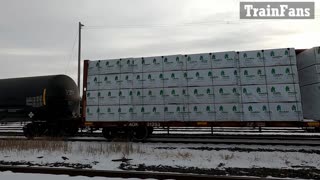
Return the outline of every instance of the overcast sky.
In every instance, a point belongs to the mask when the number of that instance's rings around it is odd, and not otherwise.
[[[110,0],[0,0],[0,78],[6,78],[55,74],[66,74],[75,79],[77,70],[77,34],[78,22],[81,21],[85,26],[82,32],[82,59],[103,59],[160,55],[198,53],[237,50],[249,50],[286,47],[307,48],[320,45],[320,3],[316,3],[316,16],[314,20],[239,20],[239,0],[233,0]]]

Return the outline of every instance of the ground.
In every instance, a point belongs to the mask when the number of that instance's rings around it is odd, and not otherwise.
[[[237,145],[179,144],[172,144],[168,143],[158,144],[149,143],[105,142],[76,142],[54,141],[22,141],[0,141],[0,165],[11,165],[57,167],[83,168],[90,169],[113,170],[126,170],[171,171],[175,172],[212,174],[219,175],[237,175],[285,177],[295,178],[294,177],[320,179],[320,150],[318,147],[300,146],[275,146]]]

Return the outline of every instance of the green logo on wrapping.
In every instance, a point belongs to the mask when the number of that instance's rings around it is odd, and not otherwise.
[[[149,90],[148,95],[151,96],[152,96],[152,92],[153,91]]]
[[[216,59],[216,56],[214,54],[210,57],[213,59]]]
[[[157,63],[155,57],[153,60],[153,64],[156,64]]]
[[[259,57],[261,57],[261,53],[259,52],[257,52],[257,57],[261,58]]]
[[[152,78],[150,73],[148,76],[149,81],[151,78]]]
[[[180,112],[180,107],[179,106],[176,108],[176,112]]]
[[[194,89],[194,94],[197,95],[198,95],[198,90],[196,89]]]
[[[185,95],[186,95],[186,91],[187,90],[183,89],[182,94]]]
[[[276,92],[276,88],[273,86],[272,85],[271,92],[274,93]]]
[[[133,92],[131,91],[129,91],[129,96],[132,96],[133,94]]]
[[[224,109],[223,105],[222,107],[221,105],[219,108],[219,111],[223,111]]]
[[[145,60],[143,58],[142,60],[142,64],[145,64]]]
[[[220,88],[219,91],[220,94],[223,94],[224,91],[223,88]]]
[[[108,77],[106,76],[105,75],[104,81],[108,81]]]
[[[115,81],[119,80],[118,79],[118,76],[115,76]]]
[[[257,93],[261,93],[261,88],[259,87],[257,87],[256,91]]]
[[[97,113],[100,113],[100,108],[97,108]]]
[[[130,64],[130,60],[127,60],[127,64]]]
[[[207,112],[211,111],[210,108],[210,106],[207,106],[206,109],[206,111],[209,111]]]
[[[318,47],[318,54],[320,54],[320,47]]]
[[[160,90],[160,95],[162,96],[164,94],[163,90]]]
[[[183,107],[183,112],[187,111],[186,110],[186,107],[184,105]]]
[[[173,95],[177,94],[176,93],[174,89],[171,91],[172,96]]]
[[[137,96],[140,96],[141,95],[140,91],[137,91]]]
[[[111,112],[111,108],[108,108],[107,111],[109,114]]]
[[[292,105],[292,109],[291,107],[292,111],[296,111],[297,109],[295,105]]]
[[[179,57],[176,57],[176,62],[179,62]]]
[[[88,91],[87,96],[88,97],[90,97],[90,93]]]
[[[262,75],[262,73],[261,69],[258,69],[257,72],[258,75]]]
[[[100,65],[100,61],[96,63],[96,67],[99,67]]]
[[[203,61],[204,60],[203,56],[200,56],[200,61]]]
[[[94,80],[95,83],[97,81],[97,77],[95,77]]]
[[[273,68],[271,71],[272,74],[276,74],[276,70]]]
[[[248,111],[252,112],[253,110],[252,106],[249,106],[248,109]]]
[[[237,93],[237,89],[236,88],[232,88],[234,89],[232,90],[235,95]]]
[[[243,93],[246,94],[247,94],[247,89],[245,88],[243,88]]]
[[[189,56],[187,59],[187,61],[191,61],[191,57]]]
[[[168,107],[164,107],[164,112],[168,112]]]
[[[290,87],[288,86],[286,86],[285,89],[286,92],[289,92],[290,91]]]
[[[290,69],[288,68],[287,67],[285,72],[288,74],[290,73]]]
[[[223,71],[221,71],[221,76],[225,76],[225,72]]]
[[[163,75],[162,72],[159,76],[160,79],[163,79]]]
[[[106,61],[105,65],[108,66],[109,66],[109,61]]]
[[[263,111],[267,111],[267,107],[264,105],[262,108]]]
[[[101,92],[98,92],[98,97],[102,96],[101,95]]]
[[[127,74],[125,78],[127,81],[129,78],[129,76]]]
[[[121,112],[121,108],[119,106],[118,111],[119,114]]]
[[[271,55],[272,57],[275,56],[275,52],[273,51],[271,51],[270,53],[270,57]]]
[[[196,72],[196,77],[199,78],[199,74],[200,76],[199,72]]]
[[[206,94],[210,94],[211,92],[210,88],[208,88],[206,92],[208,93]]]
[[[122,91],[119,91],[118,95],[121,96],[122,96]]]
[[[138,80],[140,80],[140,75],[137,75],[136,78]]]
[[[156,112],[156,107],[153,107],[153,112]]]
[[[175,74],[173,72],[171,75],[171,78],[175,78]]]
[[[244,75],[248,76],[246,75],[248,75],[248,71],[246,69],[244,72]]]
[[[237,74],[237,70],[234,70],[234,75],[237,76],[238,72]]]
[[[131,106],[129,109],[130,114],[131,113],[133,112],[133,108]]]
[[[288,50],[285,50],[285,55],[288,55],[289,54]]]
[[[212,72],[210,70],[208,73],[208,77],[212,77]]]
[[[237,107],[235,106],[234,105],[232,109],[234,112],[237,111]]]
[[[109,96],[111,96],[111,92],[109,90],[108,95]]]
[[[229,58],[229,55],[227,54],[225,54],[224,58],[227,59]]]
[[[277,107],[277,111],[279,111],[280,112],[282,108],[281,107],[279,104]]]
[[[247,58],[247,54],[245,52],[243,55],[244,58]]]
[[[197,106],[194,106],[193,110],[194,110],[196,113],[198,109]]]
[[[88,107],[87,109],[87,113],[90,113],[90,109]]]
[[[120,61],[117,61],[116,64],[119,65],[120,65]]]
[[[167,57],[166,59],[165,57],[164,62],[167,63],[168,61]]]
[[[188,76],[186,71],[184,74],[184,78],[187,78]]]
[[[144,107],[141,107],[141,112],[145,112],[145,111]]]

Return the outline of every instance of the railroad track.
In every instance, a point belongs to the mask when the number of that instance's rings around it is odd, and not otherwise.
[[[162,179],[191,180],[195,179],[208,180],[214,179],[231,180],[250,180],[265,179],[267,178],[251,177],[221,176],[193,174],[184,173],[160,172],[154,172],[132,171],[119,171],[101,170],[81,169],[59,168],[34,167],[29,167],[9,166],[0,166],[0,171],[11,171],[17,173],[25,173],[40,174],[63,175],[76,176],[99,177],[103,177],[134,178],[138,178],[145,179],[149,178]],[[276,180],[276,178],[272,178],[272,180]]]
[[[199,137],[169,137],[171,138],[165,137],[151,137],[143,141],[143,143],[163,143],[186,144],[234,144],[257,145],[277,145],[308,146],[320,146],[320,137],[315,138],[313,137],[296,138],[290,137],[277,137],[279,138],[273,137],[274,138],[268,137],[264,138],[264,137],[255,138],[246,136],[220,136],[207,138]],[[106,142],[106,139],[102,137],[82,137],[60,138],[55,138],[39,137],[32,140],[57,141],[62,141],[85,142]],[[13,140],[19,141],[24,140],[22,141],[28,140],[22,136],[16,136],[14,137],[0,137],[0,140],[8,140],[15,141]],[[124,138],[114,139],[114,142],[128,142],[128,139]]]

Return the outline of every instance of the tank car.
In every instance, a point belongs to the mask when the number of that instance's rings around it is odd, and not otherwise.
[[[65,75],[53,75],[49,76],[27,77],[20,78],[6,79],[0,80],[0,121],[26,121],[31,122],[23,127],[24,135],[27,137],[41,136],[46,134],[55,136],[58,135],[72,135],[77,132],[80,121],[80,95],[76,84],[71,78]]]

